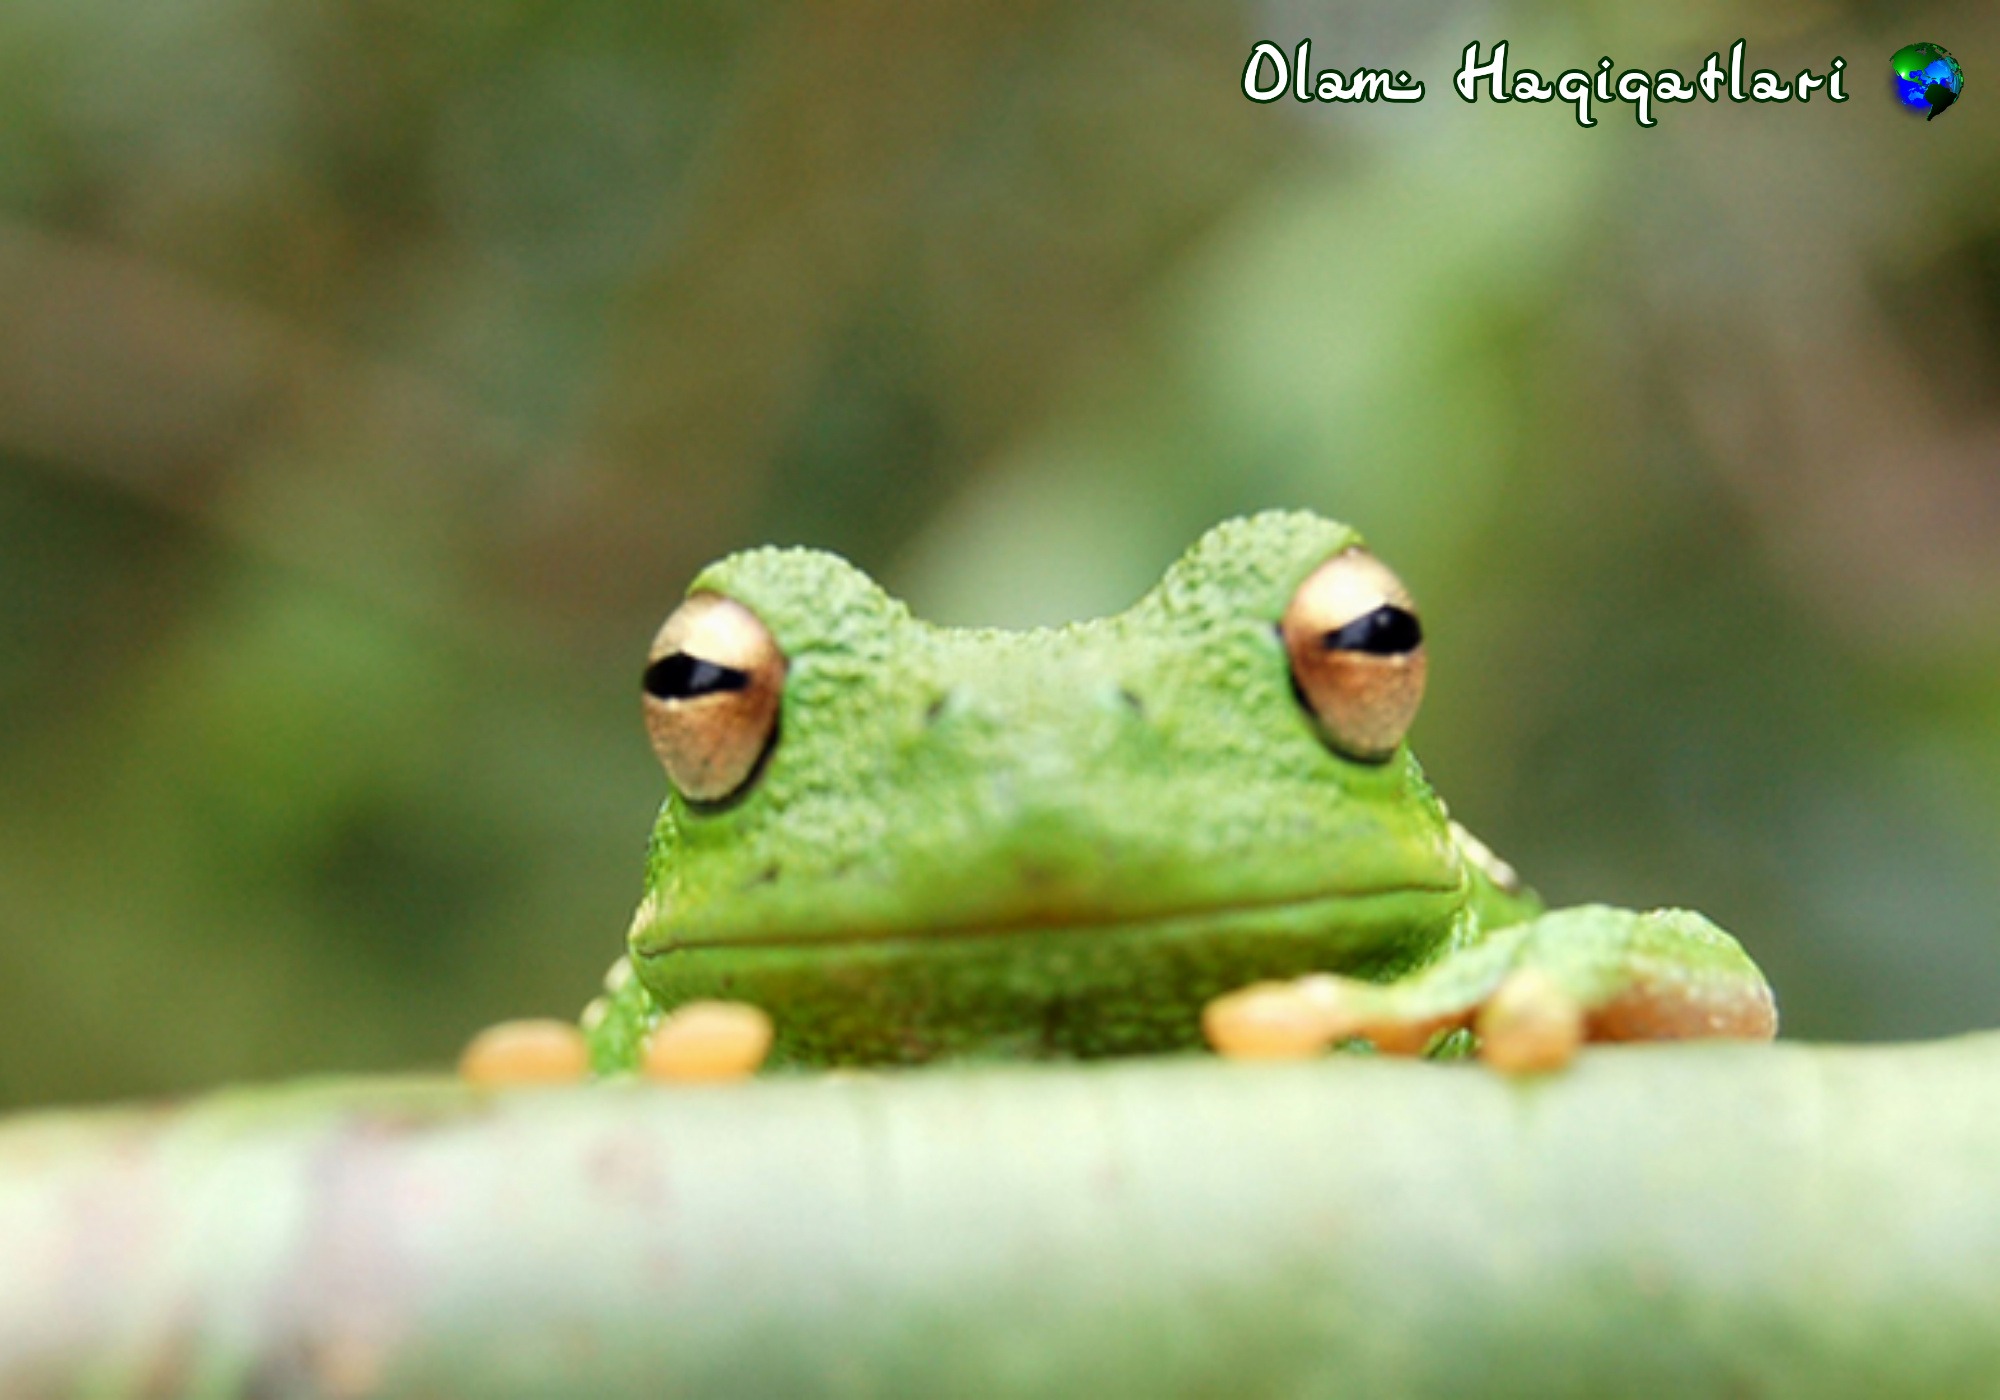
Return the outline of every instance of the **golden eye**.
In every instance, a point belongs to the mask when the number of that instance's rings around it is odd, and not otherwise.
[[[1280,626],[1297,691],[1331,744],[1349,757],[1372,762],[1386,760],[1402,741],[1421,703],[1426,671],[1422,631],[1412,600],[1397,576],[1366,551],[1355,547],[1324,563],[1302,582],[1288,605]]]
[[[720,801],[738,790],[752,777],[775,735],[786,662],[769,630],[748,608],[718,594],[695,594],[668,618],[652,645],[643,683],[646,724],[652,744],[671,781],[685,797],[698,802]]]

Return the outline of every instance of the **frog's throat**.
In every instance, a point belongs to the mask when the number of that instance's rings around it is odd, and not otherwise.
[[[1153,932],[1164,938],[1218,934],[1317,933],[1334,936],[1350,931],[1361,943],[1385,936],[1407,936],[1433,927],[1441,936],[1468,902],[1468,885],[1462,877],[1447,883],[1214,905],[1135,916],[1092,910],[1060,911],[990,922],[943,923],[931,925],[867,925],[712,936],[663,929],[658,921],[641,923],[631,931],[630,950],[639,958],[653,960],[681,953],[739,948],[843,948],[856,946],[988,939],[1073,933],[1080,938],[1133,936]]]

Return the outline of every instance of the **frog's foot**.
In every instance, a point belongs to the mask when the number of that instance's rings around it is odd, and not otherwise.
[[[1362,1037],[1387,1053],[1421,1053],[1445,1033],[1469,1025],[1478,1036],[1480,1055],[1497,1068],[1515,1072],[1557,1068],[1584,1042],[1709,1037],[1768,1039],[1776,1034],[1776,1011],[1769,986],[1735,941],[1699,915],[1673,910],[1641,914],[1594,905],[1556,912],[1500,930],[1402,980],[1384,985],[1324,974],[1252,987],[1210,1003],[1202,1018],[1210,1043],[1224,1055],[1267,1058],[1309,1055],[1339,1040]]]
[[[567,1022],[548,1020],[519,1020],[494,1024],[475,1036],[462,1053],[457,1067],[462,1079],[481,1086],[500,1086],[565,1083],[584,1079],[589,1067],[588,1049],[582,1031]]]

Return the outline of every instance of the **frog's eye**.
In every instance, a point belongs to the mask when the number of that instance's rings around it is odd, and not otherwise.
[[[653,644],[643,682],[646,722],[651,742],[671,781],[686,798],[710,803],[728,797],[749,782],[775,735],[786,662],[769,630],[747,607],[716,594],[695,594],[667,619]]]
[[[1297,692],[1330,743],[1347,756],[1373,763],[1388,758],[1400,744],[1417,712],[1425,683],[1426,663],[1421,626],[1409,594],[1394,574],[1365,550],[1356,547],[1328,560],[1303,581],[1289,603],[1280,626]]]

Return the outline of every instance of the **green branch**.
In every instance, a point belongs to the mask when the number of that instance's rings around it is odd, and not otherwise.
[[[605,1087],[485,1095],[433,1080],[356,1082],[232,1092],[179,1107],[37,1115],[0,1127],[0,1394],[774,1395],[1289,1395],[1990,1393],[2000,1381],[2000,1034],[1918,1046],[1856,1049],[1711,1044],[1596,1050],[1565,1075],[1511,1083],[1478,1068],[1352,1058],[1262,1067],[1203,1059],[768,1079],[733,1088]]]

